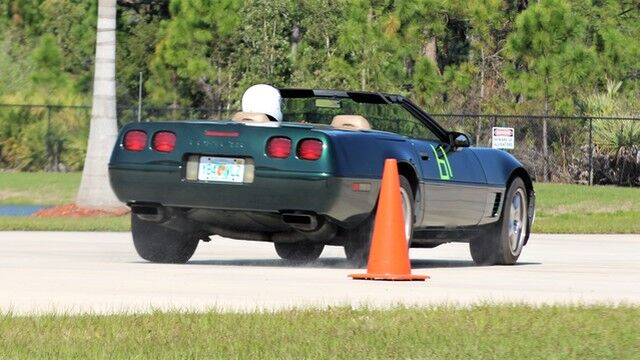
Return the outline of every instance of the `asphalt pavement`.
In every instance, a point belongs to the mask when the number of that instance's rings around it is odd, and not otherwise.
[[[318,261],[305,266],[293,266],[277,257],[272,244],[232,240],[216,237],[209,243],[202,243],[189,263],[181,265],[148,263],[137,257],[129,233],[61,232],[0,232],[0,312],[23,314],[54,312],[63,313],[82,313],[145,312],[157,309],[203,310],[212,309],[236,311],[277,309],[297,307],[356,306],[384,307],[398,305],[448,305],[463,306],[480,303],[573,304],[640,304],[640,235],[533,235],[516,266],[474,267],[466,244],[446,244],[434,249],[411,249],[413,273],[432,276],[425,282],[391,282],[350,280],[346,275],[363,270],[350,268],[340,247],[327,247]]]

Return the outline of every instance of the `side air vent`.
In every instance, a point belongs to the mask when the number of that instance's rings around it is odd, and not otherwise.
[[[491,216],[492,217],[497,217],[499,212],[500,207],[500,203],[502,195],[501,193],[496,193],[496,194],[492,211]]]

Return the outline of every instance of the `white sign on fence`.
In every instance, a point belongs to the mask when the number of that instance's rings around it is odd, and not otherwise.
[[[492,148],[501,149],[514,149],[515,139],[515,133],[514,128],[498,127],[492,127]]]

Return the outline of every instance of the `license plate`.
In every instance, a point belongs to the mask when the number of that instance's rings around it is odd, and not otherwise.
[[[236,158],[223,158],[217,157],[201,156],[199,161],[198,180],[203,181],[229,182],[238,183],[242,183],[244,179],[245,167],[245,160]]]

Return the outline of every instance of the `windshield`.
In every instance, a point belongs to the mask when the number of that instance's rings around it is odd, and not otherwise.
[[[385,104],[360,103],[348,98],[332,98],[311,97],[307,98],[282,98],[283,121],[290,122],[322,124],[330,125],[335,115],[360,115],[367,119],[372,129],[397,133],[406,136],[431,140],[438,140],[438,137],[421,122],[399,104]]]

